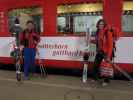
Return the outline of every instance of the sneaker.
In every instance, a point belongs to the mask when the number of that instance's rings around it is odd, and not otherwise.
[[[105,82],[104,83],[103,81],[102,86],[107,86],[109,84]]]

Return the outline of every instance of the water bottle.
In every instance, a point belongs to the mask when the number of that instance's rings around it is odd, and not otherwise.
[[[85,83],[87,82],[87,76],[88,64],[84,63],[83,74],[82,80],[84,84]]]

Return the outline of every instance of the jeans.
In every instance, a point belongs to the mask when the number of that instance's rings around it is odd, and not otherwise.
[[[24,76],[27,77],[29,76],[30,69],[33,74],[35,71],[35,58],[36,52],[35,48],[24,48]]]

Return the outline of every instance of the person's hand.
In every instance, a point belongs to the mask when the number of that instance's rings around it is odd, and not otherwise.
[[[90,39],[90,43],[96,44],[96,39]]]
[[[38,44],[38,41],[34,40],[34,44]]]
[[[108,57],[106,57],[105,61],[110,62],[110,58]]]
[[[20,45],[19,49],[20,47],[20,51],[22,51],[24,49],[24,45]]]

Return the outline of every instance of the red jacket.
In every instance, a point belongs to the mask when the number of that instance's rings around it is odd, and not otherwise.
[[[26,33],[21,33],[20,36],[20,44],[23,45],[25,46],[23,47],[32,48],[36,48],[37,45],[40,40],[40,38],[38,34],[34,32],[30,33],[28,33],[24,32]]]
[[[107,57],[110,58],[111,58],[112,54],[113,46],[113,36],[112,32],[107,29],[102,29],[104,30],[99,31],[98,36],[98,49],[104,51],[105,54],[107,54]]]

